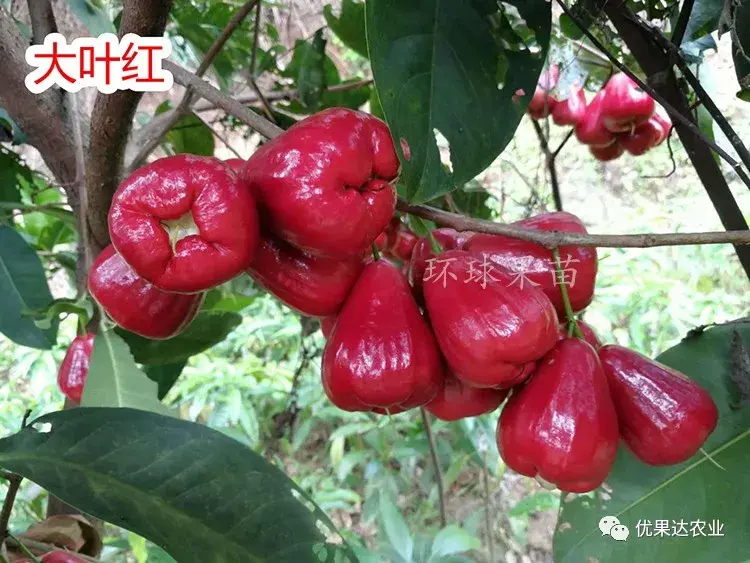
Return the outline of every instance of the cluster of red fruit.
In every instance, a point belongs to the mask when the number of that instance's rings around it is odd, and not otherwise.
[[[647,93],[641,90],[631,78],[623,73],[614,74],[588,105],[583,88],[573,88],[565,100],[559,100],[552,92],[558,83],[559,71],[558,66],[552,66],[541,76],[528,107],[528,113],[534,119],[540,119],[551,115],[554,122],[561,126],[573,126],[578,140],[589,147],[593,156],[600,161],[609,161],[617,158],[625,152],[638,156],[659,145],[669,136],[672,124],[666,110]]]
[[[245,163],[226,164],[209,158],[178,156],[159,160],[136,171],[117,189],[109,216],[112,245],[94,262],[89,279],[89,290],[116,323],[150,338],[165,338],[187,325],[204,291],[245,271],[273,296],[301,314],[320,318],[327,341],[322,360],[322,384],[329,399],[341,409],[391,414],[422,406],[441,419],[452,420],[494,411],[508,398],[498,425],[497,444],[508,466],[526,475],[540,477],[570,492],[589,491],[602,483],[613,464],[620,437],[642,461],[653,464],[680,463],[695,454],[717,423],[717,410],[709,394],[685,376],[628,349],[614,345],[602,346],[591,329],[572,316],[592,302],[598,257],[593,247],[562,246],[558,255],[538,244],[501,236],[441,229],[419,239],[394,219],[399,161],[386,124],[369,115],[346,109],[331,109],[307,118],[261,148]],[[572,214],[561,212],[538,215],[515,224],[529,229],[586,233],[582,222]],[[380,256],[377,247],[402,264]]]

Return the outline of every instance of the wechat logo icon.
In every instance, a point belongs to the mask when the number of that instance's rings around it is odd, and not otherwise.
[[[603,536],[606,535],[617,541],[626,541],[629,535],[629,531],[628,527],[620,523],[617,517],[613,516],[604,516],[599,522],[599,528]]]

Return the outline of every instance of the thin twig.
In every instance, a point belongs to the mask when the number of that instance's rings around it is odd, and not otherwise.
[[[502,235],[536,243],[549,248],[569,245],[620,248],[649,248],[663,246],[701,245],[708,244],[732,244],[739,245],[750,244],[750,230],[738,231],[686,233],[656,233],[605,235],[533,230],[508,224],[502,224],[455,214],[447,211],[423,205],[411,205],[400,197],[396,208],[405,213],[409,213],[432,221],[440,225],[453,228],[459,231],[471,231]]]
[[[566,135],[555,150],[551,154],[556,158],[565,146],[575,132],[575,128],[570,128]]]
[[[23,479],[21,475],[14,475],[8,477],[8,490],[5,497],[2,508],[0,511],[0,535],[1,533],[4,540],[8,535],[8,526],[14,503],[21,484]]]
[[[435,479],[438,492],[438,497],[440,517],[441,529],[447,525],[447,519],[445,501],[445,495],[443,473],[438,459],[436,443],[428,413],[422,406],[420,411],[426,436],[427,438],[433,464],[435,475]]]
[[[557,211],[562,211],[563,207],[561,197],[555,161],[555,154],[550,150],[547,136],[542,129],[537,120],[532,119],[532,123],[538,137],[542,151],[545,157],[545,162],[546,168],[549,173],[555,207]]]
[[[216,106],[237,118],[244,123],[265,137],[271,139],[283,133],[283,129],[272,123],[263,117],[248,110],[240,103],[220,91],[204,80],[182,67],[166,59],[163,63],[163,68],[173,74],[175,82],[187,87],[192,86],[194,93],[213,102]]]
[[[175,109],[171,113],[169,118],[164,121],[160,130],[145,142],[128,167],[131,171],[139,167],[160,143],[162,138],[180,119],[187,111],[194,98],[194,91],[188,85],[186,91]],[[253,9],[259,0],[248,0],[233,16],[205,54],[195,74],[199,77],[204,75],[228,40]]]
[[[484,516],[487,538],[489,559],[490,563],[495,561],[494,552],[494,544],[492,524],[491,501],[492,502],[489,485],[489,473],[487,461],[487,451],[485,447],[482,453],[483,497],[485,508],[485,518]]]
[[[679,122],[705,143],[734,169],[746,185],[750,188],[750,177],[741,169],[740,164],[712,140],[705,135],[695,123],[683,115],[650,86],[642,80],[615,57],[608,52],[606,48],[586,27],[577,16],[573,14],[563,0],[556,0],[561,9],[573,20],[592,43],[605,54],[617,68],[629,76],[642,89],[662,105],[672,119]]]
[[[255,71],[257,55],[257,51],[259,42],[259,27],[261,19],[262,0],[258,0],[257,5],[254,25],[253,42],[251,54],[251,58],[249,68],[249,72],[251,76],[255,76]]]

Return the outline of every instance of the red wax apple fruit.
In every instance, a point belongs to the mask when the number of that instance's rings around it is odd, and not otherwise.
[[[548,116],[555,108],[557,101],[551,92],[555,87],[558,81],[559,75],[559,66],[553,65],[541,74],[540,78],[530,101],[527,111],[533,119],[540,119]]]
[[[422,281],[423,275],[428,266],[433,263],[436,256],[429,237],[422,237],[416,243],[412,251],[409,264],[408,277],[409,281],[413,288],[415,294],[421,301],[422,295]],[[461,232],[448,228],[440,228],[430,232],[443,251],[459,249],[475,233],[467,231]]]
[[[553,347],[558,338],[557,314],[549,298],[538,288],[527,283],[522,289],[512,273],[483,259],[480,255],[454,249],[438,256],[433,268],[427,268],[423,277],[423,289],[426,308],[441,351],[455,376],[472,386],[506,388],[517,384],[527,376],[534,363]]]
[[[70,345],[59,368],[57,379],[60,390],[72,401],[77,404],[80,403],[90,365],[91,357],[93,350],[95,336],[92,332],[85,335],[80,335],[75,338]]]
[[[109,212],[109,229],[113,246],[137,274],[162,290],[183,293],[197,293],[211,288],[235,277],[247,268],[251,261],[259,241],[258,217],[253,195],[241,185],[239,178],[226,164],[214,158],[180,154],[155,161],[138,169],[122,182],[115,192]]]
[[[243,171],[244,184],[257,196],[264,225],[280,238],[311,254],[335,257],[361,256],[386,226],[394,214],[396,198],[393,182],[399,172],[399,163],[389,130],[384,122],[368,114],[344,108],[330,108],[302,120],[279,136],[260,147],[249,159]]]
[[[352,411],[365,411],[379,408],[392,413],[425,404],[434,398],[443,383],[444,371],[435,339],[412,295],[407,281],[396,265],[383,258],[366,264],[338,316],[325,348],[322,361],[322,378],[324,390],[331,401],[341,409]]]
[[[639,125],[646,122],[654,112],[655,106],[655,101],[649,94],[645,92],[625,73],[620,72],[612,76],[604,87],[606,94],[602,104],[602,120],[606,128],[614,132],[622,132],[631,131]]]
[[[151,339],[165,339],[170,338],[185,329],[197,314],[205,294],[181,294],[162,291],[138,275],[115,250],[110,244],[97,257],[92,265],[87,281],[89,292],[113,321],[126,330]]]
[[[469,417],[478,416],[495,410],[500,406],[507,396],[509,390],[501,389],[471,387],[452,375],[447,375],[443,387],[432,401],[427,404],[425,408],[437,418],[448,421],[453,421]]]
[[[605,98],[605,90],[601,89],[596,95],[592,101],[587,107],[583,116],[579,121],[575,128],[576,136],[581,143],[594,147],[605,147],[612,144],[615,140],[614,134],[605,127],[602,118],[602,109]]]
[[[598,160],[602,162],[607,162],[620,157],[624,152],[624,147],[620,142],[616,141],[607,146],[601,147],[590,146],[589,149],[592,155]]]
[[[311,255],[272,235],[264,234],[259,248],[247,272],[258,284],[291,308],[305,315],[317,317],[323,317],[337,314],[363,267],[362,260],[357,256],[342,258],[331,258]]]
[[[494,263],[507,269],[517,276],[516,285],[533,285],[542,289],[552,302],[561,318],[564,318],[565,311],[560,284],[565,283],[573,310],[577,312],[586,307],[593,298],[598,264],[596,247],[561,246],[559,251],[564,281],[556,278],[553,252],[544,246],[510,237],[481,233],[477,233],[464,243],[464,249],[485,256]],[[587,233],[586,228],[578,217],[566,212],[553,212],[539,215],[513,223],[515,226],[544,231],[556,231],[576,233]]]
[[[497,441],[500,454],[508,467],[526,476],[539,477],[556,485],[562,491],[578,493],[588,492],[601,485],[607,476],[615,460],[619,440],[617,418],[605,374],[594,350],[589,344],[579,339],[569,338],[561,341],[542,360],[525,385],[514,390],[501,414],[497,431]]]
[[[666,465],[684,462],[695,454],[715,428],[718,418],[718,410],[710,395],[697,383],[678,371],[650,359],[632,350],[616,345],[607,345],[599,349],[599,356],[608,379],[620,425],[620,433],[625,443],[638,458],[651,465]]]
[[[576,126],[583,118],[586,113],[587,103],[584,90],[581,87],[570,91],[567,99],[557,101],[552,110],[552,116],[554,123],[560,126]]]
[[[629,153],[635,156],[640,156],[658,144],[664,136],[664,130],[661,124],[656,120],[652,118],[647,121],[639,125],[631,132],[618,133],[618,143]]]

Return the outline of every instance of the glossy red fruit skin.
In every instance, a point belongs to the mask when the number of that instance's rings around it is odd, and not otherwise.
[[[259,199],[259,207],[266,226],[278,236],[310,254],[337,257],[362,255],[386,226],[395,211],[396,193],[392,183],[399,171],[399,162],[387,125],[371,115],[343,108],[331,108],[304,119],[257,150],[248,161],[243,173],[244,182]]]
[[[161,159],[139,168],[120,184],[114,195],[109,214],[109,230],[114,248],[139,275],[162,290],[183,293],[198,293],[237,277],[250,264],[259,241],[258,217],[253,195],[241,186],[239,179],[224,163],[212,158],[181,154]],[[162,221],[188,219],[192,217],[199,233],[183,235],[174,227],[176,242],[173,246]]]
[[[432,327],[444,357],[455,376],[471,386],[506,388],[520,383],[528,373],[529,366],[553,347],[558,337],[557,316],[553,305],[543,291],[527,283],[521,290],[513,274],[504,268],[484,261],[482,255],[456,250],[441,253],[432,271],[426,269],[423,280],[423,289],[426,307]],[[485,272],[489,275],[480,279],[475,277],[476,272]],[[444,266],[448,268],[445,276],[440,276]]]
[[[444,372],[435,338],[412,296],[406,279],[395,265],[383,258],[367,264],[341,310],[325,347],[322,363],[322,378],[324,390],[331,401],[341,409],[352,411],[365,411],[380,408],[394,412],[423,405],[433,399],[442,385]]]
[[[410,260],[412,252],[419,239],[415,234],[406,228],[401,228],[396,235],[395,241],[390,250],[390,254],[399,261],[406,262]]]
[[[548,116],[553,110],[557,103],[556,99],[550,92],[554,89],[557,84],[559,76],[559,67],[556,65],[552,65],[541,74],[534,93],[527,109],[527,111],[533,119],[540,119]]]
[[[49,552],[39,559],[41,563],[83,563],[83,560],[76,556],[72,553],[60,550],[56,551]]]
[[[565,313],[560,284],[556,283],[554,261],[554,257],[551,251],[540,245],[504,236],[479,233],[470,238],[464,245],[464,249],[473,253],[486,254],[491,261],[522,277],[517,280],[516,285],[524,280],[524,285],[537,284],[552,302],[560,318],[564,318]],[[562,246],[559,251],[563,273],[567,270],[575,269],[575,280],[568,279],[566,286],[573,310],[577,312],[585,308],[593,298],[598,267],[597,253],[595,247],[584,247]],[[554,212],[539,215],[513,223],[516,226],[545,231],[556,231],[576,233],[587,233],[586,228],[578,217],[566,212]],[[566,267],[569,255],[571,260]]]
[[[652,118],[647,121],[639,125],[631,132],[627,132],[618,134],[618,143],[629,153],[635,156],[640,156],[658,144],[665,134],[662,125]]]
[[[151,339],[168,339],[185,329],[196,315],[202,303],[205,294],[184,294],[164,292],[138,275],[115,250],[110,244],[97,257],[92,265],[87,281],[89,292],[113,321],[126,330]]]
[[[412,286],[414,294],[421,303],[422,300],[422,279],[426,268],[428,267],[429,261],[435,258],[430,241],[428,237],[421,237],[417,241],[412,251],[409,262],[408,278],[409,282]],[[475,234],[469,231],[460,232],[449,228],[440,228],[432,231],[432,235],[444,251],[459,249]]]
[[[594,158],[602,162],[606,162],[614,160],[620,157],[624,152],[624,147],[620,142],[616,141],[615,142],[605,147],[600,147],[590,146],[589,149]]]
[[[337,314],[363,267],[361,259],[357,257],[343,258],[344,259],[313,256],[271,235],[264,235],[259,248],[247,272],[255,282],[289,307],[305,315],[315,317],[323,317]]]
[[[715,428],[718,420],[718,409],[708,392],[695,382],[676,370],[652,360],[632,350],[616,345],[608,345],[601,348],[598,353],[608,380],[620,424],[620,435],[627,446],[641,460],[650,465],[669,465],[684,462],[695,454]]]
[[[321,331],[324,337],[324,338],[328,339],[336,323],[336,316],[327,316],[329,317],[324,317],[320,319],[320,325]]]
[[[63,394],[76,404],[80,403],[85,383],[89,369],[91,357],[93,350],[95,336],[93,333],[89,333],[84,336],[77,336],[72,342],[67,350],[59,369],[57,379],[59,387]]]
[[[223,161],[225,165],[229,167],[235,173],[239,174],[244,167],[246,163],[245,159],[239,158],[231,158]]]
[[[605,147],[614,143],[616,139],[614,134],[605,127],[602,118],[602,108],[606,96],[603,88],[596,95],[588,106],[583,116],[575,127],[576,136],[581,143],[595,147]]]
[[[607,381],[595,351],[588,343],[575,338],[561,340],[540,362],[535,372],[524,386],[514,390],[501,414],[497,431],[498,449],[507,466],[521,474],[533,477],[538,475],[563,491],[581,493],[593,490],[605,480],[615,460],[618,444],[618,426],[614,405],[610,396]]]
[[[450,421],[476,416],[494,411],[500,406],[507,396],[509,391],[504,389],[482,388],[471,387],[452,375],[448,374],[443,387],[434,399],[425,406],[426,410],[441,420]]]
[[[614,132],[622,132],[631,131],[639,125],[646,122],[654,112],[655,102],[648,93],[642,91],[634,81],[624,73],[620,72],[611,77],[605,86],[606,94],[602,107],[602,120],[606,128]]]
[[[552,110],[552,116],[554,123],[560,126],[575,126],[582,120],[585,115],[587,107],[587,103],[584,90],[580,88],[570,92],[568,98],[564,100],[558,100]]]
[[[662,133],[658,140],[656,141],[655,146],[657,146],[666,140],[672,129],[672,121],[664,107],[657,103],[653,114],[650,119],[656,121],[661,127]]]

